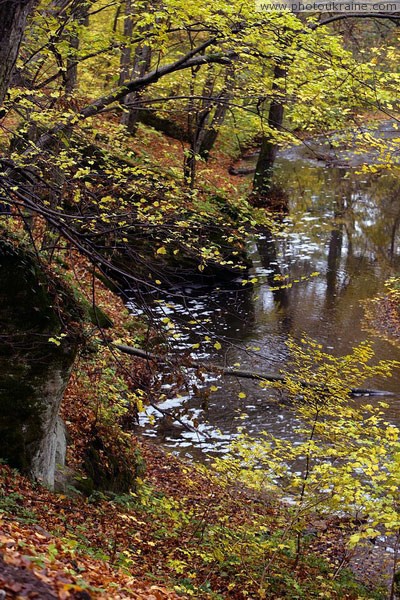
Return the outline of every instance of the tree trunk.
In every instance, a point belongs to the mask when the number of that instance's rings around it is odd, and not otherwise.
[[[184,179],[187,185],[192,189],[194,188],[195,177],[196,173],[196,154],[195,150],[196,140],[196,131],[198,130],[200,117],[205,118],[206,107],[203,99],[200,106],[201,107],[196,106],[195,97],[195,87],[197,75],[199,69],[197,67],[191,69],[191,77],[189,91],[189,98],[187,108],[187,128],[190,141],[190,147],[185,154],[183,169]],[[213,83],[210,77],[210,72],[208,72],[205,83],[203,87],[203,96],[207,96],[206,90],[213,87]]]
[[[128,109],[122,114],[121,123],[127,127],[129,133],[133,135],[136,131],[138,123],[140,110],[139,103],[142,93],[143,92],[134,92],[127,95],[124,100],[124,103]],[[149,46],[144,45],[137,48],[135,52],[135,56],[132,71],[131,78],[142,77],[149,70],[151,55],[151,50]]]
[[[88,25],[88,13],[89,5],[83,2],[81,6],[79,3],[73,13],[73,17],[72,30],[68,37],[69,49],[69,54],[66,62],[65,85],[65,90],[67,94],[71,94],[74,90],[77,84],[78,70],[78,62],[77,55],[79,48],[80,41],[79,36],[79,27],[82,25]]]
[[[278,149],[278,145],[275,140],[268,135],[263,135],[260,153],[257,163],[256,170],[253,182],[253,195],[266,196],[270,190],[274,166],[275,161]],[[284,112],[284,107],[280,96],[274,96],[270,104],[268,118],[268,128],[279,132],[282,128]],[[272,93],[279,93],[281,89],[281,79],[285,76],[286,71],[281,65],[277,64],[274,70],[274,78],[272,86]]]
[[[211,152],[218,137],[219,129],[225,118],[228,107],[228,102],[229,98],[228,93],[220,96],[221,103],[216,108],[210,125],[207,127],[200,145],[198,152],[201,157],[205,160],[208,161]]]
[[[233,88],[235,80],[234,75],[234,68],[231,64],[227,69],[224,88],[220,93],[218,99],[218,104],[216,108],[210,124],[206,128],[200,141],[198,153],[203,159],[207,161],[217,139],[220,127],[223,123],[229,106],[229,102],[233,95]]]
[[[120,68],[119,85],[122,86],[129,78],[131,62],[131,42],[133,31],[133,8],[131,0],[126,0],[125,5],[124,32],[123,30],[124,37],[126,41],[122,47],[121,51],[120,64]]]
[[[24,33],[27,19],[35,4],[35,0],[7,0],[0,3],[0,107],[3,103],[6,96],[18,55],[20,46]]]
[[[233,68],[230,64],[225,80],[225,85],[222,91],[218,95],[217,99],[213,98],[215,82],[215,78],[211,72],[203,87],[201,105],[197,111],[193,110],[195,114],[193,119],[194,123],[190,123],[191,135],[191,146],[187,157],[185,161],[185,178],[190,184],[190,188],[194,187],[196,171],[196,157],[200,156],[203,160],[207,161],[218,136],[219,129],[223,122],[228,108],[229,101],[232,96],[232,89],[234,81],[233,74]],[[211,115],[214,108],[214,113],[212,119]]]
[[[123,86],[125,82],[135,78],[144,76],[150,67],[151,55],[151,50],[149,46],[142,44],[136,47],[132,65],[131,47],[130,45],[133,32],[133,7],[132,0],[126,0],[124,27],[124,37],[128,40],[122,49],[121,55],[119,84]],[[122,115],[121,119],[121,123],[127,127],[129,133],[134,134],[138,124],[140,110],[138,105],[141,95],[141,91],[136,91],[129,94],[125,97],[123,102],[126,106],[126,109]]]
[[[191,145],[187,155],[185,158],[184,173],[185,180],[187,181],[191,189],[194,189],[196,174],[196,163],[204,134],[207,121],[212,108],[210,104],[209,106],[204,106],[195,114],[195,126],[191,138]]]

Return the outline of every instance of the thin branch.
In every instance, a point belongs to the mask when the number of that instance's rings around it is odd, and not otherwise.
[[[285,383],[285,377],[281,374],[272,372],[260,373],[235,369],[228,367],[223,367],[218,365],[205,363],[185,357],[177,359],[182,362],[183,366],[187,366],[193,368],[201,368],[207,371],[216,372],[221,375],[263,381],[277,381]],[[116,343],[111,343],[111,347],[115,348],[126,354],[153,361],[160,363],[166,363],[166,357],[154,354],[138,348]],[[378,390],[362,388],[354,388],[349,392],[353,395],[378,396],[394,395],[390,392]],[[303,382],[306,387],[314,387],[313,384]]]
[[[202,51],[215,42],[215,38],[206,42],[176,61],[152,71],[144,76],[123,85],[119,87],[109,94],[99,98],[65,121],[59,123],[42,135],[36,143],[34,147],[41,150],[46,149],[52,142],[55,135],[64,132],[75,123],[98,114],[109,105],[122,99],[127,95],[132,92],[141,90],[168,74],[181,70],[190,68],[194,66],[214,63],[225,64],[229,64],[235,55],[234,51],[223,54],[214,54],[197,56],[191,57]]]
[[[345,13],[341,14],[337,14],[317,23],[312,23],[308,26],[311,30],[315,30],[320,27],[329,24],[333,22],[350,18],[363,18],[384,19],[388,19],[394,21],[400,20],[400,15],[392,13]]]

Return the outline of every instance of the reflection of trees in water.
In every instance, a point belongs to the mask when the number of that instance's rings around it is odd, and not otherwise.
[[[212,296],[211,301],[207,302],[212,312],[213,328],[217,335],[223,336],[229,339],[236,339],[240,340],[246,338],[249,334],[255,323],[255,310],[253,298],[253,291],[251,287],[247,286],[236,289],[224,290],[220,290]]]
[[[338,228],[332,229],[330,237],[327,261],[326,280],[327,284],[326,291],[326,303],[328,308],[330,308],[335,304],[338,291],[338,273],[341,261],[343,242],[343,225],[340,225]]]
[[[291,195],[291,219],[293,223],[292,231],[300,241],[300,245],[289,236],[286,241],[276,240],[268,229],[260,230],[256,243],[260,262],[266,273],[266,277],[274,305],[274,333],[288,334],[296,328],[296,320],[301,328],[313,320],[317,328],[333,320],[339,328],[348,319],[344,314],[333,316],[331,311],[336,309],[351,314],[353,298],[374,294],[383,279],[380,268],[395,261],[398,250],[398,232],[400,220],[400,184],[391,177],[362,177],[342,169],[328,169],[295,163],[288,166],[286,186]],[[204,335],[221,337],[234,343],[251,339],[256,326],[255,299],[258,291],[238,285],[237,289],[207,289],[188,284],[180,289],[181,299],[175,301],[182,307],[174,315],[193,341],[199,342]],[[294,283],[291,289],[284,288],[285,280],[280,281],[289,268],[291,281],[309,276],[312,271],[325,272],[325,289],[320,279]],[[302,255],[301,240],[303,235],[306,244],[311,243],[312,253]],[[288,255],[281,258],[281,246],[289,248]],[[196,319],[203,324],[196,328],[190,323]],[[307,213],[308,221],[301,220]]]
[[[400,221],[400,181],[392,174],[387,174],[379,177],[371,176],[365,181],[360,182],[358,177],[347,177],[337,182],[336,201],[342,208],[342,212],[335,211],[334,219],[338,232],[344,224],[347,241],[347,258],[346,265],[351,263],[353,252],[357,253],[359,257],[372,258],[384,266],[396,263],[398,251],[398,233]],[[331,238],[333,246],[338,243]]]
[[[267,271],[266,277],[272,293],[275,305],[281,316],[281,325],[283,331],[289,332],[291,328],[290,299],[288,289],[283,287],[279,287],[280,279],[283,275],[278,259],[277,249],[275,241],[269,229],[265,228],[260,232],[261,234],[256,243],[262,267]]]
[[[265,366],[264,355],[275,368],[288,360],[288,351],[283,345],[288,333],[298,337],[304,332],[317,339],[337,355],[346,354],[352,346],[367,336],[362,328],[363,310],[359,300],[375,295],[390,270],[386,269],[396,258],[400,217],[400,184],[389,178],[370,178],[347,175],[345,170],[305,167],[288,176],[286,185],[291,194],[291,220],[293,224],[286,239],[275,239],[269,230],[260,230],[256,245],[261,266],[265,269],[266,282],[261,284],[260,297],[264,291],[268,300],[262,311],[255,313],[257,289],[240,287],[236,290],[184,290],[185,298],[181,300],[182,311],[177,315],[191,331],[193,342],[203,333],[189,325],[195,311],[200,317],[208,310],[210,338],[223,337],[229,342],[223,345],[224,359],[229,365],[239,361],[246,368],[260,370]],[[229,435],[237,427],[236,411],[246,411],[249,417],[239,423],[254,432],[264,427],[282,436],[282,409],[277,410],[259,391],[253,382],[225,379],[220,390],[207,398],[191,393],[182,412],[194,409],[209,418],[211,424]],[[289,272],[291,281],[299,279],[291,288],[279,288],[279,279]],[[385,343],[378,341],[375,346],[378,358],[389,358]],[[182,433],[172,431],[167,422],[163,431],[164,436],[179,439]],[[260,355],[245,349],[246,342],[251,342],[262,348]],[[384,385],[397,392],[398,384],[395,380]],[[238,390],[245,390],[249,399],[239,400]],[[290,436],[291,421],[285,416],[285,424]],[[322,272],[318,278],[309,277],[314,270]],[[301,192],[296,192],[296,184]]]
[[[342,256],[344,237],[344,230],[346,230],[348,241],[347,252],[352,252],[352,244],[351,240],[354,227],[354,223],[352,210],[353,186],[351,181],[344,179],[345,174],[343,169],[337,169],[335,172],[334,183],[337,190],[337,195],[334,202],[333,217],[333,225],[330,233],[327,260],[326,275],[326,308],[330,309],[334,307],[338,301],[338,297],[343,291],[347,284],[340,281],[340,269]]]
[[[392,230],[391,240],[390,251],[390,256],[392,260],[394,259],[396,246],[395,247],[396,242],[397,232],[400,221],[400,215],[396,215],[396,216],[393,223]]]
[[[397,252],[398,228],[400,221],[400,182],[391,175],[386,175],[379,177],[371,176],[368,180],[361,182],[357,179],[351,179],[352,189],[347,187],[348,194],[344,194],[346,202],[343,216],[348,240],[349,252],[354,247],[359,254],[369,252],[375,259],[384,264],[394,260]],[[338,193],[343,192],[339,186]]]
[[[300,314],[311,311],[316,321],[327,322],[332,319],[347,322],[350,314],[355,295],[360,298],[375,292],[381,281],[380,269],[396,259],[400,218],[400,182],[394,181],[392,177],[361,176],[341,168],[326,169],[308,165],[287,163],[281,166],[281,181],[287,173],[286,186],[291,195],[291,220],[294,224],[292,231],[319,247],[307,261],[298,256],[288,255],[290,279],[295,280],[307,275],[313,270],[325,271],[326,288],[323,297],[314,284],[306,283],[294,284],[293,289],[277,288],[277,278],[283,277],[285,267],[278,257],[278,246],[269,230],[263,230],[257,244],[261,264],[267,272],[266,277],[272,293],[275,306],[283,333],[291,332]],[[318,317],[314,304],[318,295],[323,302],[323,308]],[[331,311],[339,307],[349,315],[333,315]],[[318,218],[314,221],[302,221],[305,214]],[[290,235],[285,243],[291,246]],[[321,261],[325,261],[325,268],[321,266]],[[296,253],[296,244],[291,247]]]
[[[281,160],[278,175],[280,182],[285,182],[286,189],[290,194],[291,216],[296,221],[296,215],[304,212],[320,216],[325,215],[328,230],[332,224],[331,219],[335,219],[337,225],[339,221],[343,224],[349,252],[371,252],[380,261],[394,261],[399,250],[400,206],[400,179],[395,173],[373,174],[359,174],[352,170],[341,168],[326,168],[308,164],[302,161],[293,161]],[[338,217],[335,208],[339,207],[342,212]],[[307,233],[312,236],[313,232]]]
[[[384,244],[383,248],[387,253],[392,263],[395,260],[398,247],[398,232],[400,221],[400,181],[394,175],[388,175],[379,179],[380,183],[377,190],[377,195],[381,209],[382,215],[379,234],[383,239]]]
[[[201,342],[205,335],[238,340],[244,339],[255,324],[255,314],[252,288],[250,286],[244,287],[239,284],[232,284],[229,288],[225,287],[211,288],[188,283],[183,287],[175,286],[172,292],[159,293],[148,301],[148,312],[147,316],[150,322],[158,322],[172,313],[172,318],[177,327],[177,330],[189,334],[191,342]],[[134,292],[126,292],[132,303],[138,302]],[[167,335],[164,341],[173,346],[175,342]]]

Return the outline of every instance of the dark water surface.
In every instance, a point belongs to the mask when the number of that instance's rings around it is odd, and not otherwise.
[[[400,255],[400,182],[392,176],[368,176],[340,168],[325,168],[310,161],[279,159],[278,178],[283,183],[290,198],[290,212],[284,223],[283,233],[273,240],[267,232],[249,241],[249,251],[254,264],[251,276],[259,278],[253,289],[238,286],[234,289],[204,289],[191,286],[176,291],[185,295],[169,298],[167,307],[155,304],[154,308],[160,319],[170,319],[181,337],[172,343],[176,351],[190,348],[201,341],[200,348],[191,352],[202,360],[231,366],[239,362],[242,369],[257,371],[277,371],[284,366],[289,356],[285,343],[289,335],[297,339],[306,334],[321,343],[325,349],[336,355],[347,354],[354,345],[368,337],[373,342],[377,359],[400,358],[400,348],[363,329],[363,301],[376,295],[387,278],[399,271]],[[218,386],[207,402],[192,393],[167,400],[159,406],[170,411],[185,409],[183,420],[195,422],[199,432],[183,430],[179,425],[167,423],[152,408],[142,415],[140,427],[144,435],[154,437],[183,455],[204,460],[206,453],[223,453],[239,426],[256,436],[265,430],[282,437],[291,437],[296,418],[290,410],[277,405],[273,392],[261,389],[255,381],[207,375],[203,387]],[[374,401],[387,400],[390,405],[387,416],[400,427],[400,372],[386,381],[369,381],[367,386],[394,392],[394,396],[369,400]],[[279,277],[292,286],[279,290],[273,290]],[[214,342],[220,340],[222,348],[215,350]],[[137,309],[133,300],[131,306],[134,313]],[[240,398],[239,393],[246,393],[246,398]],[[155,416],[156,426],[150,424]]]

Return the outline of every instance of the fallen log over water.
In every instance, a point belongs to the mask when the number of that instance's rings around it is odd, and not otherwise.
[[[249,379],[265,381],[279,381],[284,383],[285,379],[283,375],[273,372],[258,373],[251,371],[240,370],[229,367],[223,367],[218,365],[205,363],[184,357],[184,366],[191,368],[201,368],[207,371],[211,371],[221,375]],[[111,343],[111,346],[124,353],[151,361],[161,363],[172,362],[166,357],[160,356],[135,347],[115,343]],[[364,388],[354,388],[349,392],[353,396],[392,396],[395,395],[391,392],[380,390]],[[304,383],[305,386],[310,386],[313,384]]]

